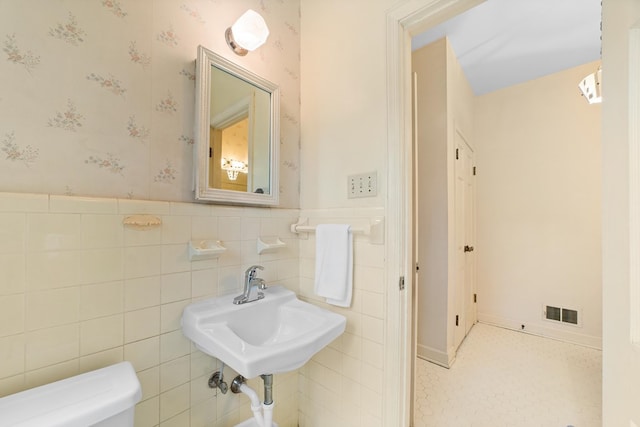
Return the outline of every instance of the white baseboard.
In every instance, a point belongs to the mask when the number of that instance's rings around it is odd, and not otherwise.
[[[524,329],[521,327],[524,322],[484,313],[478,313],[478,322],[523,332],[535,335],[580,345],[600,350],[602,349],[602,337],[591,336],[580,333],[582,329],[569,326],[563,326],[562,329],[539,324],[530,323],[526,323]]]
[[[418,344],[417,347],[417,357],[444,367],[449,369],[453,363],[455,359],[455,353],[453,354],[447,353],[437,349],[424,345]]]

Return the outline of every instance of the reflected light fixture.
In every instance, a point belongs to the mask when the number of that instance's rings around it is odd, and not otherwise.
[[[228,45],[237,55],[244,56],[250,51],[253,51],[265,43],[269,34],[269,30],[262,16],[250,8],[230,27],[225,31],[225,37]]]
[[[226,171],[229,179],[233,181],[237,179],[239,173],[248,174],[248,164],[244,162],[232,159],[221,158],[221,168]]]
[[[597,71],[585,77],[578,85],[579,88],[583,96],[585,97],[589,104],[602,103],[601,84],[602,70],[600,66]]]

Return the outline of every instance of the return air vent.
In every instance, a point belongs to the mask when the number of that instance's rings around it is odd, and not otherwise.
[[[543,305],[543,318],[546,320],[565,323],[576,326],[581,326],[581,321],[580,310],[548,305]]]
[[[546,306],[546,312],[545,312],[547,321],[548,320],[561,321],[561,317],[562,309],[558,307]]]

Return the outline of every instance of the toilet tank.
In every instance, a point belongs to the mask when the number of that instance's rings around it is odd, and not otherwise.
[[[4,397],[0,399],[0,427],[129,427],[134,425],[134,407],[141,398],[141,387],[132,365],[128,362],[122,362],[117,364]]]

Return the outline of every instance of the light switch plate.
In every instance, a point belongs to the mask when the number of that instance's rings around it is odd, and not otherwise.
[[[377,194],[377,172],[366,173],[348,176],[348,198],[375,197]]]

